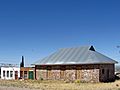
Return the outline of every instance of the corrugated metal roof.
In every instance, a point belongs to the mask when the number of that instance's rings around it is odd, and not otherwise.
[[[54,65],[69,64],[92,64],[107,63],[117,63],[116,61],[96,51],[95,50],[93,46],[82,46],[82,47],[66,48],[61,49],[49,56],[42,59],[43,60],[39,60],[34,64],[37,65]]]

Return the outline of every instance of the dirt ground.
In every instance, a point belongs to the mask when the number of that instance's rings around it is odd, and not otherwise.
[[[24,88],[12,87],[0,86],[0,90],[36,90],[38,89],[34,89]],[[40,90],[39,88],[38,90]]]
[[[8,80],[10,81],[6,80],[0,80],[0,90],[120,90],[120,80],[118,81],[117,81],[110,83],[79,83],[81,82],[77,83],[78,82],[74,83],[68,83],[64,81],[54,81],[50,80],[52,81],[48,80],[46,81],[42,80],[44,81],[29,80],[22,81],[18,80],[17,81],[15,80]]]

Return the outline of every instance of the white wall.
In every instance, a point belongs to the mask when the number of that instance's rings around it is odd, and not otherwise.
[[[18,77],[20,77],[20,68],[14,67],[1,67],[1,79],[13,80],[12,79],[14,80],[15,78],[15,71],[18,71]],[[13,77],[10,77],[10,71],[13,71]],[[7,71],[9,71],[9,77],[7,77]],[[5,71],[5,78],[3,75],[3,71]]]

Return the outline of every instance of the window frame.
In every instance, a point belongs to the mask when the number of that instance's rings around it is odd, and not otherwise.
[[[12,79],[13,75],[13,71],[10,71],[10,76]]]
[[[7,71],[7,78],[9,78],[9,71]]]
[[[4,69],[3,71],[3,77],[7,76],[6,75],[6,71]]]

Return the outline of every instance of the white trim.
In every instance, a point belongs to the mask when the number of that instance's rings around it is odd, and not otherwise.
[[[13,79],[14,81],[15,77],[15,71],[18,71],[18,79],[20,76],[20,68],[14,67],[1,67],[1,79],[12,80]],[[10,75],[10,71],[13,71],[13,76],[11,78]],[[5,77],[3,77],[3,71],[5,71]],[[9,71],[9,77],[7,77],[7,71]]]

